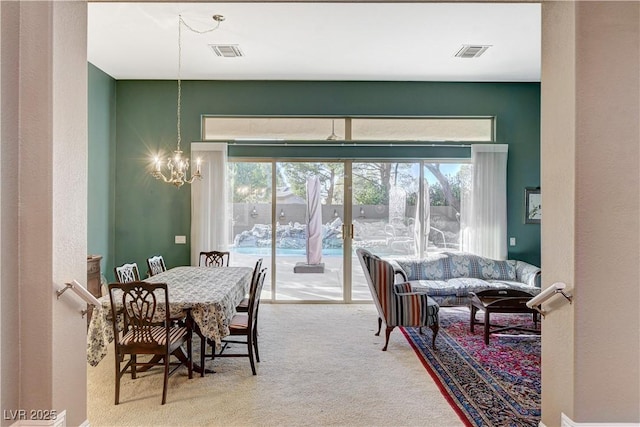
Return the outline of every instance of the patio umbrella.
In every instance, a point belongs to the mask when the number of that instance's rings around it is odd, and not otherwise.
[[[318,178],[314,176],[307,179],[307,264],[312,265],[320,264],[322,260],[322,218],[320,194],[320,182]]]
[[[423,202],[421,206],[419,205],[416,210],[416,214],[414,230],[415,242],[415,248],[416,256],[420,256],[421,253],[426,254],[428,246],[428,241],[430,230],[430,194],[429,190],[430,188],[427,178],[424,179],[423,198]],[[424,222],[424,237],[421,239],[421,229]]]

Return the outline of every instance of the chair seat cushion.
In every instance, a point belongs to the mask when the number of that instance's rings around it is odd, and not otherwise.
[[[247,312],[248,310],[249,303],[249,299],[245,297],[237,306],[236,309],[237,312]]]
[[[452,289],[446,280],[417,280],[415,281],[410,281],[411,289],[414,293],[415,292],[425,293],[431,296],[438,295],[448,295],[452,293]]]
[[[239,313],[234,315],[229,325],[230,333],[233,335],[238,333],[241,334],[245,334],[248,328],[248,324],[249,318],[247,313]]]
[[[154,342],[151,344],[166,345],[166,330],[164,326],[156,326],[150,328],[150,334]],[[169,333],[170,344],[178,341],[187,335],[187,327],[171,327]],[[133,331],[129,331],[121,338],[121,345],[128,345],[144,343],[143,338],[137,336]]]
[[[497,280],[487,280],[466,277],[447,280],[448,281],[428,280],[410,281],[412,291],[417,292],[425,293],[430,296],[446,296],[467,297],[470,292],[477,292],[490,289],[516,289],[528,292],[535,296],[541,289],[517,281]]]

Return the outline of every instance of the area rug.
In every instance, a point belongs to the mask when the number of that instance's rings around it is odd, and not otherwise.
[[[492,334],[488,345],[484,344],[482,325],[476,325],[474,334],[469,331],[469,310],[465,308],[440,308],[440,329],[437,337],[435,351],[431,345],[431,331],[425,328],[424,336],[420,334],[417,328],[400,328],[429,373],[438,384],[443,394],[467,426],[537,426],[540,420],[541,391],[540,372],[540,336],[514,333]],[[531,315],[492,314],[490,323],[504,325],[532,324]],[[484,314],[480,313],[476,316],[481,320]]]

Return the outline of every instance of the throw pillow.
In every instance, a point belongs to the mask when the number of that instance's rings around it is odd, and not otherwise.
[[[489,280],[516,280],[516,261],[512,260],[498,261],[485,258],[478,258],[478,262],[481,278]]]

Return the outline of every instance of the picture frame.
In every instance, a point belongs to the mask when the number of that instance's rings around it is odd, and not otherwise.
[[[525,224],[540,224],[541,220],[541,198],[540,187],[525,187]]]

